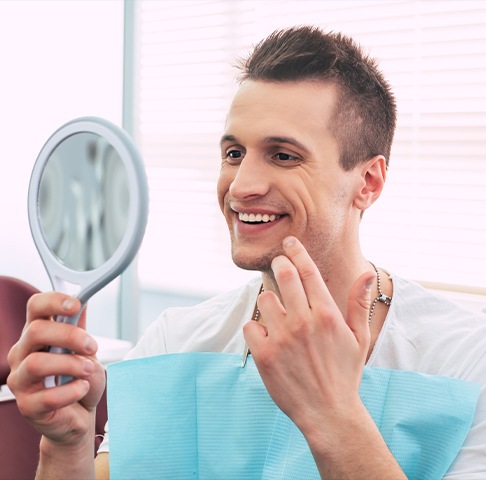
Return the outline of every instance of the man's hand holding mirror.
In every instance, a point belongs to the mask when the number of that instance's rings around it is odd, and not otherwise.
[[[97,343],[86,331],[85,307],[89,298],[124,271],[136,255],[144,234],[148,215],[148,187],[142,160],[130,137],[119,127],[103,119],[86,116],[67,123],[54,132],[40,151],[31,176],[28,201],[29,222],[35,243],[50,278],[54,291],[33,296],[28,304],[26,326],[20,339],[9,353],[10,375],[7,383],[16,396],[19,409],[44,436],[40,447],[48,449],[51,442],[64,444],[68,448],[93,448],[93,432],[85,430],[94,423],[95,409],[105,387],[104,367],[96,360]]]

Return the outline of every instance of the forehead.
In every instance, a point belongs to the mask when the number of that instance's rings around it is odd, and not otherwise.
[[[270,135],[287,135],[308,137],[310,139],[316,135],[321,136],[329,134],[328,125],[331,120],[336,98],[336,89],[332,84],[311,81],[289,82],[268,82],[247,80],[242,83],[233,100],[227,119],[225,133],[235,135],[240,131],[254,131],[255,134],[265,136]]]

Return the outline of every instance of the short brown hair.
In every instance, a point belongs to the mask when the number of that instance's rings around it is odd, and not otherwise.
[[[317,27],[309,26],[301,26],[276,31],[258,44],[247,59],[242,60],[240,82],[247,80],[275,82],[291,82],[308,80],[330,82],[338,87],[338,97],[330,130],[337,140],[340,148],[340,161],[343,168],[348,170],[376,155],[384,155],[388,164],[396,122],[396,104],[394,96],[388,83],[379,69],[376,61],[365,54],[360,46],[351,38],[339,33],[325,33]]]

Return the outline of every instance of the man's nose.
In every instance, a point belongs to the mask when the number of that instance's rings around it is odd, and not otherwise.
[[[254,157],[248,156],[248,153],[238,167],[237,173],[230,185],[229,191],[231,196],[236,199],[247,199],[254,196],[263,196],[269,191],[269,175],[268,166],[264,160]]]

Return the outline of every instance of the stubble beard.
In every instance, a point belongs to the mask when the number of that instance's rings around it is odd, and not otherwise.
[[[233,262],[240,268],[250,271],[258,271],[273,277],[273,273],[271,266],[273,259],[280,255],[284,255],[283,249],[281,245],[283,238],[273,249],[252,256],[250,251],[240,253],[232,240],[231,250]],[[335,249],[335,243],[325,235],[323,239],[322,232],[308,232],[307,240],[304,245],[309,254],[323,276],[327,276],[330,269],[329,259]]]
[[[232,259],[236,266],[245,270],[254,271],[259,271],[263,273],[267,273],[271,272],[271,265],[274,258],[284,252],[280,251],[276,250],[264,253],[257,256],[241,255],[237,254],[235,250],[234,246],[232,246]]]

